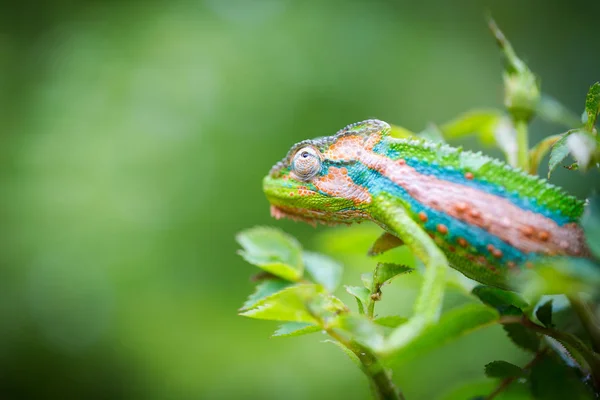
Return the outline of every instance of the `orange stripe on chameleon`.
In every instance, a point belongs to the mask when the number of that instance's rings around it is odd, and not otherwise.
[[[353,200],[355,204],[371,203],[371,196],[367,189],[354,183],[352,179],[348,176],[346,168],[329,167],[328,174],[313,181],[313,184],[321,191],[335,197],[341,197]]]

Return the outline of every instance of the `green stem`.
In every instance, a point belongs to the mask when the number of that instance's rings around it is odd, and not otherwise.
[[[517,160],[518,166],[526,172],[530,171],[529,164],[529,149],[528,126],[527,121],[520,119],[515,119],[514,123],[517,135]]]
[[[368,303],[367,312],[367,316],[371,319],[373,319],[374,315],[375,301],[372,299],[370,299]]]
[[[572,334],[541,326],[533,322],[524,315],[522,316],[504,316],[499,319],[499,323],[504,324],[513,324],[518,323],[534,331],[553,338],[564,345],[570,346],[570,348],[575,349],[583,358],[589,366],[593,381],[597,389],[600,389],[600,355],[590,349],[578,338]]]
[[[579,295],[571,295],[567,296],[573,309],[581,321],[583,326],[590,338],[595,351],[600,351],[600,325],[591,309]]]
[[[388,371],[376,355],[367,348],[353,341],[347,339],[338,334],[332,329],[327,329],[327,333],[357,356],[361,363],[363,371],[369,379],[374,395],[377,400],[406,400],[401,391],[395,386]]]
[[[374,283],[373,284],[371,289],[371,293],[368,300],[367,305],[367,316],[371,319],[375,318],[374,317],[374,310],[376,301],[380,301],[382,293],[381,292],[381,286]]]

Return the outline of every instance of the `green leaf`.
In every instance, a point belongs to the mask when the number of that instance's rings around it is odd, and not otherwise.
[[[600,110],[600,82],[596,82],[591,86],[589,90],[586,98],[585,109],[587,114],[586,129],[591,132],[596,122],[597,117]]]
[[[593,399],[594,395],[580,379],[575,369],[568,367],[553,356],[548,355],[533,366],[529,379],[532,393],[535,399],[546,400],[558,400],[571,399],[576,400]]]
[[[373,283],[373,273],[364,273],[362,274],[361,275],[361,280],[365,288],[369,289],[369,291],[372,287]]]
[[[511,377],[519,377],[523,375],[523,372],[521,368],[511,363],[505,361],[497,360],[499,361],[494,361],[485,365],[485,373],[487,377],[494,378],[498,378],[503,379]]]
[[[503,328],[507,333],[510,339],[518,346],[524,349],[529,351],[536,352],[539,348],[540,343],[540,339],[538,335],[530,330],[519,324],[508,324],[503,326]]]
[[[354,296],[357,302],[360,314],[364,314],[364,308],[368,302],[370,294],[370,290],[364,287],[354,286],[345,286],[345,290],[350,294]]]
[[[475,135],[484,144],[490,146],[496,143],[494,131],[499,122],[503,117],[503,113],[498,110],[487,110],[473,110],[458,116],[457,118],[446,123],[440,127],[443,136],[448,139],[461,138],[467,136]]]
[[[397,138],[406,139],[414,139],[418,138],[417,134],[403,127],[396,125],[391,125],[390,135],[393,137]]]
[[[378,237],[369,250],[368,253],[369,256],[373,256],[381,254],[387,251],[392,249],[403,245],[403,241],[397,237],[387,232],[385,232]]]
[[[562,294],[569,295],[584,292],[593,295],[600,293],[600,267],[587,258],[550,257],[533,261],[532,268],[524,270],[517,276],[511,277],[508,283],[526,298],[538,298],[543,295],[550,294]]]
[[[580,130],[577,130],[567,137],[567,146],[570,153],[576,161],[579,169],[583,171],[587,170],[593,164],[596,151],[598,145],[595,138],[591,133]]]
[[[351,360],[355,365],[362,369],[363,367],[361,362],[358,356],[349,349],[339,342],[334,340],[327,339],[322,342],[327,343],[331,343],[333,344],[343,351]]]
[[[576,161],[579,169],[585,170],[595,163],[598,151],[598,141],[592,133],[579,129],[575,129],[569,131],[562,135],[560,139],[553,145],[550,156],[548,178],[559,163],[562,163],[570,153]]]
[[[422,333],[407,344],[397,349],[397,343],[405,343],[406,338],[401,336],[406,332],[403,328],[409,325],[411,321],[398,327],[390,336],[386,348],[386,352],[392,362],[407,361],[422,355],[430,351],[478,329],[488,326],[498,319],[499,315],[494,309],[480,304],[468,304],[453,309],[443,314],[439,322],[426,328]]]
[[[341,280],[343,269],[341,264],[331,258],[321,254],[312,252],[304,251],[303,254],[304,265],[306,269],[317,283],[319,283],[325,287],[328,291],[333,292],[338,286]]]
[[[312,324],[297,322],[290,322],[279,326],[272,336],[273,337],[287,337],[298,336],[317,332],[321,330],[319,326]]]
[[[407,266],[398,264],[388,263],[378,263],[378,264],[374,271],[373,276],[371,292],[374,293],[378,292],[381,286],[392,279],[401,274],[409,273],[413,271],[413,269]]]
[[[551,150],[554,145],[561,137],[560,135],[553,135],[545,138],[536,145],[529,151],[529,155],[530,171],[533,174],[537,174],[537,171],[540,164],[545,155]]]
[[[552,318],[552,298],[537,308],[536,312],[536,316],[541,323],[545,326],[549,328],[553,327]]]
[[[556,141],[552,147],[550,155],[549,162],[548,179],[552,173],[561,162],[568,156],[569,152],[569,148],[567,144],[567,139],[575,130],[571,130],[561,135],[561,138]]]
[[[261,268],[266,271],[281,278],[291,281],[297,281],[301,279],[303,274],[302,249],[300,245],[295,238],[281,231],[274,228],[264,227],[255,227],[239,233],[236,237],[237,241],[244,248],[238,252],[246,261]]]
[[[581,222],[584,231],[587,244],[592,253],[600,260],[600,195],[596,194],[588,198],[588,204],[584,212]]]
[[[515,315],[522,314],[522,310],[526,309],[529,305],[525,300],[516,293],[489,286],[480,285],[473,288],[472,293],[480,299],[484,303],[496,308],[501,315]]]
[[[350,335],[352,339],[361,344],[374,351],[380,351],[384,346],[385,341],[382,326],[376,324],[364,315],[343,315],[338,320],[337,327]]]
[[[288,287],[256,302],[252,308],[244,311],[240,315],[258,319],[298,322],[302,322],[314,324],[320,324],[319,320],[328,316],[328,314],[335,315],[346,310],[345,305],[338,299],[333,296],[328,294],[324,288],[320,285],[312,284],[299,284]]]
[[[386,327],[395,328],[407,322],[409,320],[406,318],[401,316],[397,316],[394,315],[390,316],[385,316],[376,318],[372,321],[379,325]]]
[[[258,301],[274,294],[275,293],[292,285],[291,282],[279,279],[274,279],[270,280],[266,280],[257,285],[254,293],[250,295],[246,301],[242,306],[241,311],[249,309],[253,307]]]

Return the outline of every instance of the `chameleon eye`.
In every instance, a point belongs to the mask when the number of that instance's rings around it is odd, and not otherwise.
[[[311,147],[305,147],[298,151],[293,158],[292,167],[295,174],[299,179],[305,181],[309,180],[319,172],[321,168],[321,160],[315,149]]]

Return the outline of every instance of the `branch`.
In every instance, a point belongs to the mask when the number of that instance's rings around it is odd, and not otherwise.
[[[376,400],[406,400],[401,391],[397,388],[391,379],[390,375],[383,364],[371,350],[353,341],[346,339],[337,333],[332,329],[326,329],[327,333],[333,338],[355,354],[361,362],[363,372],[366,374],[370,381]]]

